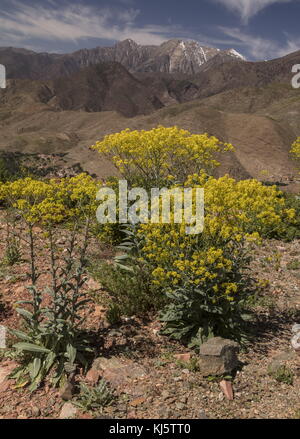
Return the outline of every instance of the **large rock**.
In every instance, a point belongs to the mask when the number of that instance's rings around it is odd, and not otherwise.
[[[234,370],[239,366],[239,361],[237,355],[239,351],[239,344],[231,340],[220,338],[222,337],[216,337],[210,339],[205,343],[201,345],[199,358],[198,365],[203,376],[208,376],[210,375],[217,376],[231,373]]]

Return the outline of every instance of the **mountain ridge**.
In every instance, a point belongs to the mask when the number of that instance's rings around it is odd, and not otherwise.
[[[67,76],[74,73],[83,68],[96,64],[106,62],[118,62],[131,72],[150,72],[196,74],[202,65],[219,53],[230,58],[237,58],[244,60],[243,56],[239,54],[233,49],[223,50],[202,46],[197,41],[174,39],[166,41],[159,46],[149,45],[139,45],[131,39],[118,42],[112,46],[100,46],[90,49],[81,49],[72,53],[62,54],[49,53],[45,52],[37,53],[26,49],[5,47],[0,48],[0,63],[5,65],[7,69],[7,78],[12,79],[54,79],[61,76]]]

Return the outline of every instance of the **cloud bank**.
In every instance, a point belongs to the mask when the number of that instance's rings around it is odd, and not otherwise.
[[[251,18],[261,11],[267,7],[277,3],[287,3],[293,0],[211,0],[221,4],[231,11],[239,15],[243,23],[247,24]]]
[[[0,45],[4,46],[8,41],[10,45],[12,44],[20,44],[28,38],[51,41],[77,42],[89,38],[100,38],[110,40],[123,40],[127,38],[135,39],[139,44],[160,44],[166,39],[166,35],[176,31],[180,32],[180,28],[173,25],[165,26],[149,25],[141,28],[135,25],[136,18],[140,13],[139,9],[129,8],[130,9],[112,7],[108,8],[99,8],[87,6],[83,4],[59,6],[55,9],[55,2],[51,1],[47,3],[43,2],[43,6],[37,5],[25,5],[17,0],[10,3],[14,9],[12,12],[0,12],[0,26],[1,32],[0,41]]]

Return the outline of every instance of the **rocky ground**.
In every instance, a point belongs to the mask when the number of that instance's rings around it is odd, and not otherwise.
[[[194,359],[197,355],[178,343],[170,341],[159,333],[160,325],[153,315],[144,320],[136,318],[126,319],[118,326],[110,326],[105,318],[105,308],[99,303],[99,297],[104,294],[100,285],[91,278],[87,282],[85,288],[94,301],[87,310],[86,329],[94,341],[96,361],[100,368],[94,367],[86,376],[81,370],[76,376],[72,395],[62,398],[61,390],[51,388],[47,383],[31,395],[26,388],[16,389],[14,381],[5,379],[18,360],[0,348],[0,418],[51,418],[66,417],[89,418],[99,417],[126,418],[216,419],[277,418],[300,418],[300,358],[290,349],[291,330],[293,323],[300,322],[300,242],[285,243],[270,241],[257,248],[251,271],[259,286],[257,296],[253,301],[252,307],[256,314],[256,321],[252,323],[254,336],[250,344],[239,353],[240,366],[233,379],[234,400],[229,400],[220,386],[220,380],[212,377],[204,378],[195,365]],[[28,297],[26,274],[28,264],[24,261],[9,267],[1,265],[0,280],[0,324],[13,329],[20,325],[20,320],[15,311],[15,301]],[[116,399],[105,409],[85,412],[73,406],[71,401],[76,399],[76,386],[81,380],[92,385],[103,375],[115,393]],[[269,375],[270,365],[275,371],[278,364],[287,366],[288,378]],[[45,286],[50,279],[45,255],[39,258],[39,267],[46,270],[40,281]],[[93,247],[93,254],[98,251],[99,257],[110,258],[110,249]],[[0,253],[4,252],[4,236],[0,240]]]

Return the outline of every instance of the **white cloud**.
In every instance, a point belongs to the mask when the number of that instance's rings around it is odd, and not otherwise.
[[[212,0],[212,1],[220,3],[224,5],[228,9],[239,15],[244,23],[248,23],[249,19],[251,18],[259,12],[269,6],[278,3],[288,3],[294,0]]]
[[[269,59],[281,56],[300,49],[300,39],[285,35],[287,42],[281,45],[275,41],[269,40],[243,32],[240,28],[230,28],[222,27],[218,29],[223,33],[218,37],[210,37],[190,32],[178,25],[173,24],[171,20],[164,26],[155,25],[151,24],[141,27],[136,24],[140,11],[131,5],[135,5],[132,0],[123,0],[126,6],[118,7],[100,8],[90,7],[83,3],[74,5],[63,3],[57,4],[58,0],[43,1],[43,6],[38,5],[27,5],[17,0],[12,0],[9,4],[13,6],[13,11],[9,13],[7,8],[0,9],[0,46],[17,46],[43,52],[45,46],[52,46],[56,52],[64,52],[65,43],[75,43],[80,47],[84,46],[87,39],[120,40],[130,38],[141,44],[159,44],[170,38],[194,38],[203,44],[211,46],[233,47],[254,59]],[[221,2],[232,9],[239,6],[242,17],[250,17],[249,11],[257,11],[268,4],[275,3],[275,0],[243,0],[209,0]],[[241,5],[248,5],[248,15],[243,15]],[[10,0],[0,0],[4,2]]]
[[[49,0],[48,5],[38,6],[25,5],[18,1],[11,2],[14,8],[13,12],[0,11],[0,27],[1,31],[0,40],[0,46],[25,43],[31,39],[35,39],[47,41],[52,41],[77,42],[84,39],[93,38],[112,40],[123,40],[127,38],[131,38],[141,44],[160,44],[168,38],[168,34],[172,32],[181,31],[179,27],[174,25],[164,26],[149,25],[142,28],[135,25],[136,19],[140,12],[138,9],[128,8],[97,8],[86,6],[83,4],[60,6],[56,8],[50,7],[55,5],[55,1]]]
[[[287,40],[285,44],[281,45],[274,41],[266,39],[246,33],[242,31],[238,28],[234,28],[220,27],[220,30],[228,37],[232,38],[235,46],[241,46],[247,48],[248,53],[255,59],[265,60],[266,59],[271,59],[283,56],[295,51],[299,50],[300,46],[300,38],[298,37],[293,38],[286,34]]]

